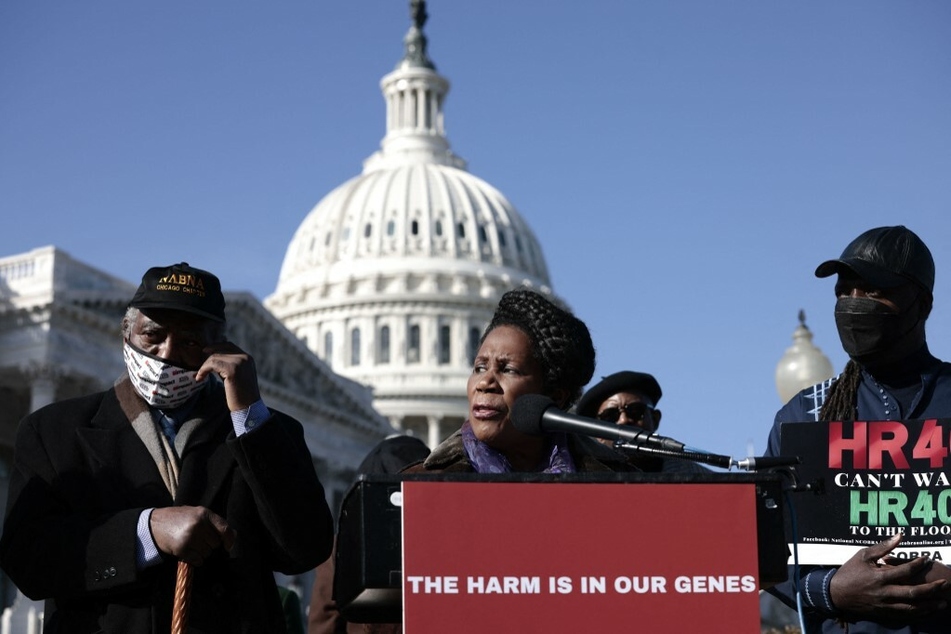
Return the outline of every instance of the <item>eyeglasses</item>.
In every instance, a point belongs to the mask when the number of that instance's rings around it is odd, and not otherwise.
[[[648,411],[654,410],[651,406],[641,402],[633,402],[620,407],[610,407],[603,410],[596,415],[598,419],[606,422],[617,423],[620,419],[622,410],[625,413],[627,418],[632,421],[642,421]]]

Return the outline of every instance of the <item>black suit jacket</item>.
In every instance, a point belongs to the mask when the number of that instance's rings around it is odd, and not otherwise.
[[[24,418],[18,429],[6,517],[0,543],[0,565],[28,597],[47,600],[44,632],[75,634],[101,632],[129,634],[170,631],[176,562],[168,560],[140,571],[136,565],[136,524],[142,509],[175,505],[205,506],[225,518],[238,535],[230,553],[220,549],[195,570],[188,632],[267,633],[284,632],[284,621],[272,571],[296,574],[313,568],[331,552],[333,532],[332,518],[298,422],[276,411],[257,429],[235,438],[222,388],[217,386],[199,403],[205,421],[195,430],[182,454],[176,500],[172,500],[155,463],[120,406],[115,389],[50,405]]]

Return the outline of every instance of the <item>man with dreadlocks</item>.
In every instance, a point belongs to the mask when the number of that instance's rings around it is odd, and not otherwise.
[[[925,323],[932,309],[935,268],[931,252],[916,234],[903,226],[877,227],[861,234],[847,246],[839,258],[821,263],[814,274],[822,279],[837,273],[835,318],[840,340],[850,359],[841,375],[801,391],[778,412],[769,439],[768,455],[779,455],[780,424],[814,421],[893,421],[951,417],[951,365],[931,356],[925,338]],[[900,543],[901,535],[861,550],[839,568],[802,568],[799,583],[808,631],[841,632],[846,622],[849,634],[889,632],[951,632],[951,611],[946,610],[951,596],[951,569],[923,557],[895,566],[883,566],[878,563]],[[770,590],[791,607],[797,607],[791,580]]]

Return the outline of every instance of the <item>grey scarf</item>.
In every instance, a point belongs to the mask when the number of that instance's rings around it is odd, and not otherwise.
[[[199,405],[194,408],[193,415],[184,422],[175,437],[174,446],[166,436],[159,421],[160,413],[152,409],[136,392],[126,374],[116,380],[114,387],[120,406],[135,431],[151,455],[172,498],[176,496],[181,464],[181,455],[191,435],[204,420],[204,409]]]

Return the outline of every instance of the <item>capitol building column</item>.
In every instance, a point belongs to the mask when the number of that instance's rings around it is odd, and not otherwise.
[[[18,589],[13,604],[4,610],[0,622],[0,634],[41,634],[43,626],[44,605],[42,601],[34,601],[28,598]],[[59,383],[61,372],[51,365],[35,363],[23,368],[23,375],[27,380],[30,387],[30,413],[55,401],[57,384]]]
[[[428,425],[427,432],[427,444],[431,449],[437,447],[441,441],[441,425],[442,417],[438,416],[427,416],[427,421]]]
[[[24,373],[29,382],[30,390],[30,413],[34,412],[44,406],[50,404],[56,400],[56,390],[60,377],[60,372],[56,369],[49,365],[36,365],[27,369]]]
[[[406,433],[403,425],[404,417],[399,415],[389,415],[388,419],[393,427],[401,433]]]

